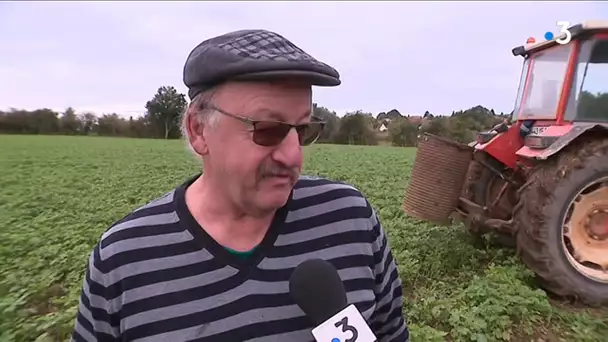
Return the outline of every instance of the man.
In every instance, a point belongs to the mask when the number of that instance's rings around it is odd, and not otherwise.
[[[312,85],[335,86],[340,84],[338,71],[318,61],[278,34],[262,30],[244,30],[230,33],[204,41],[191,52],[184,66],[184,79],[191,101],[182,121],[182,129],[189,147],[202,162],[204,173],[196,175],[172,191],[127,215],[107,230],[90,256],[73,337],[74,341],[312,341],[312,323],[289,295],[288,280],[294,268],[307,259],[324,258],[337,268],[347,290],[349,302],[357,306],[380,341],[407,341],[409,336],[402,310],[401,282],[384,232],[372,207],[362,194],[351,186],[319,178],[300,177],[303,162],[302,147],[315,141],[322,129],[322,124],[312,118]]]

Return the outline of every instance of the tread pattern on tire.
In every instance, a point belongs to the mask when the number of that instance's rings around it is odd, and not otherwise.
[[[556,229],[556,227],[546,227],[545,222],[549,221],[546,216],[550,211],[546,209],[556,200],[553,191],[560,180],[567,180],[572,172],[585,167],[589,159],[593,157],[607,158],[606,162],[608,163],[608,140],[603,135],[593,140],[591,136],[586,136],[568,146],[555,157],[541,163],[531,172],[527,181],[519,190],[519,201],[515,208],[513,213],[517,230],[517,253],[525,264],[536,273],[543,287],[551,292],[560,296],[572,298],[592,306],[608,304],[608,296],[596,298],[574,285],[565,274],[557,269],[554,261],[548,252],[550,242],[547,237],[546,229]]]

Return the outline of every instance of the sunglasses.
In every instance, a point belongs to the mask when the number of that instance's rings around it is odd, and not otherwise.
[[[250,130],[253,142],[261,146],[270,147],[279,145],[293,128],[297,131],[300,146],[306,146],[315,142],[319,137],[324,127],[325,123],[320,119],[313,116],[311,122],[295,125],[289,124],[284,122],[276,121],[253,120],[247,117],[234,114],[225,111],[209,103],[203,103],[200,109],[210,109],[248,124],[254,127]]]

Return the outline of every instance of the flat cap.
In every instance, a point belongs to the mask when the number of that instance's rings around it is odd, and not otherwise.
[[[230,80],[266,80],[289,77],[295,77],[304,79],[312,85],[323,86],[336,86],[341,83],[338,71],[326,64],[316,59],[279,34],[267,30],[253,29],[232,32],[203,41],[191,51],[184,65],[183,78],[185,84],[189,89],[188,95],[191,100],[199,93],[214,86]]]

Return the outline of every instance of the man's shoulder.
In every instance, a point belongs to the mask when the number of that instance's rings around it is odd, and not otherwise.
[[[294,187],[292,207],[293,210],[298,210],[306,208],[306,212],[312,215],[320,215],[326,213],[339,211],[342,212],[347,211],[352,213],[357,211],[356,216],[371,216],[372,207],[369,202],[362,192],[355,186],[344,182],[332,180],[326,178],[314,176],[301,176]]]
[[[294,199],[317,196],[326,196],[331,194],[345,197],[359,197],[365,199],[365,197],[358,188],[351,184],[318,176],[301,175],[294,188]]]
[[[174,202],[175,190],[172,190],[159,197],[154,199],[130,212],[122,218],[110,225],[108,229],[103,233],[97,247],[99,261],[109,259],[127,251],[132,252],[143,247],[152,245],[156,246],[162,243],[166,234],[172,234],[182,230],[179,226],[179,217],[176,211]]]
[[[133,210],[122,218],[117,221],[110,226],[102,237],[110,235],[114,232],[126,227],[152,225],[171,223],[172,220],[167,220],[168,216],[174,216],[175,212],[175,206],[174,202],[176,190],[172,190],[164,194]]]

